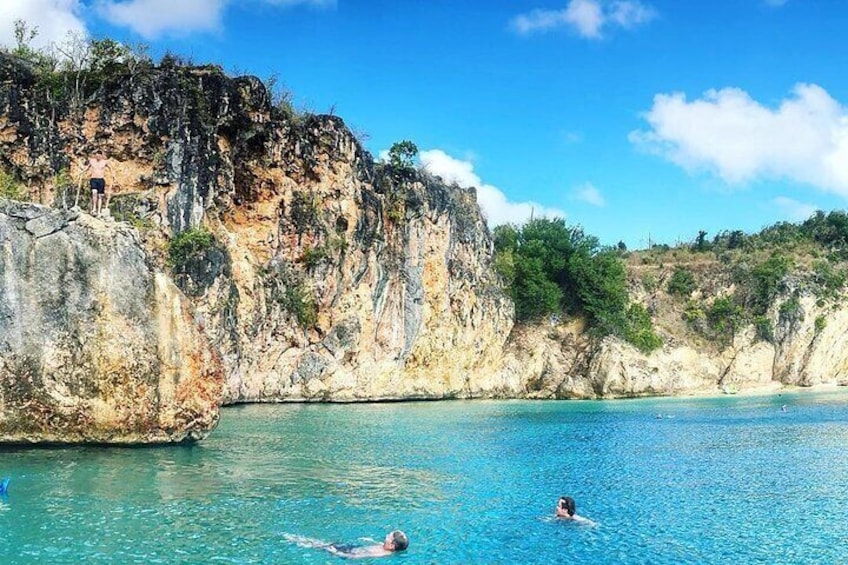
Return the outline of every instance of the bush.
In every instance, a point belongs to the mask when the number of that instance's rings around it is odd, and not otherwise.
[[[782,281],[788,273],[792,264],[790,260],[780,255],[774,255],[753,269],[751,273],[751,280],[747,281],[752,288],[752,300],[751,309],[755,315],[764,315],[767,311],[775,297],[782,288]]]
[[[324,247],[319,246],[319,247],[305,249],[301,257],[302,260],[307,269],[311,269],[315,267],[328,257],[328,253]]]
[[[803,311],[797,297],[793,296],[781,304],[779,311],[779,319],[784,323],[788,323],[792,325],[795,323],[804,319]]]
[[[514,283],[510,293],[515,303],[516,317],[520,320],[537,319],[549,314],[560,312],[563,295],[561,290],[557,284],[546,277],[541,260],[537,258],[525,258],[515,263],[515,272]]]
[[[622,337],[627,336],[627,305],[628,299],[626,273],[622,262],[613,251],[604,251],[591,256],[587,249],[583,248],[573,254],[569,260],[569,274],[575,288],[580,310],[587,316],[589,324],[600,335],[612,334]]]
[[[706,319],[710,329],[716,339],[724,343],[730,343],[735,335],[738,329],[744,321],[744,311],[740,306],[734,303],[732,297],[722,297],[715,300],[706,313]]]
[[[14,176],[6,172],[0,171],[0,198],[6,198],[12,200],[25,200],[25,188]]]
[[[187,263],[190,259],[199,257],[207,252],[214,244],[213,235],[201,227],[199,228],[193,228],[180,233],[170,240],[168,247],[168,264],[173,268],[179,268]]]
[[[770,343],[774,343],[774,330],[771,322],[768,317],[761,315],[755,317],[753,321],[755,328],[757,338]]]
[[[651,273],[646,273],[642,276],[641,281],[644,289],[648,292],[652,292],[657,289],[658,285],[658,281],[656,276]]]
[[[846,280],[846,276],[844,271],[835,269],[828,261],[817,261],[813,263],[813,278],[817,288],[816,294],[819,296],[835,297],[840,290],[845,286]]]
[[[815,330],[815,334],[819,334],[825,329],[826,325],[826,318],[821,315],[815,318],[814,324]]]
[[[414,160],[417,156],[419,152],[418,147],[412,142],[408,140],[403,140],[392,145],[388,152],[388,164],[399,171],[403,171],[413,169],[414,165]]]
[[[311,294],[301,284],[293,285],[287,287],[284,295],[283,307],[287,310],[295,315],[299,325],[303,328],[309,328],[313,326],[317,323],[317,307]]]
[[[662,340],[654,331],[649,313],[641,304],[632,304],[627,312],[627,327],[625,335],[625,339],[644,353],[648,353],[662,346]]]
[[[689,296],[696,289],[696,285],[693,273],[687,267],[677,266],[669,280],[667,286],[667,290],[669,294],[681,296]]]
[[[629,329],[627,313],[628,298],[626,272],[617,248],[601,248],[596,237],[585,235],[580,227],[568,227],[562,218],[538,218],[520,227],[509,225],[499,226],[494,229],[495,267],[507,286],[507,290],[514,301],[518,320],[523,321],[561,313],[584,314],[590,330],[599,335],[615,335],[626,339]]]

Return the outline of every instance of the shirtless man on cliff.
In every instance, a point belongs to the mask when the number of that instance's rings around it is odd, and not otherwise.
[[[114,174],[105,155],[101,152],[97,152],[91,156],[82,172],[88,172],[91,192],[91,214],[95,216],[99,216],[103,209],[105,198],[108,209],[108,197],[106,197],[106,181],[105,176],[107,169],[114,180]]]

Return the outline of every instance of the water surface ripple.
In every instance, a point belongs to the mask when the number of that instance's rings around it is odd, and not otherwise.
[[[285,533],[347,543],[383,536],[390,528],[401,528],[411,536],[410,550],[383,562],[458,564],[613,563],[617,564],[742,563],[847,563],[848,520],[848,391],[829,393],[785,393],[780,396],[564,402],[493,401],[351,405],[261,405],[226,408],[216,433],[197,445],[153,448],[80,448],[0,451],[0,476],[12,476],[9,495],[0,499],[0,564],[80,563],[199,564],[340,563],[338,557],[285,542]],[[574,495],[580,512],[598,522],[597,527],[582,527],[549,518],[558,495]]]

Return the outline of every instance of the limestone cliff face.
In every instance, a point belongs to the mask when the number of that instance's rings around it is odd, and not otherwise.
[[[26,334],[30,305],[47,300],[38,312],[88,311],[77,303],[100,304],[95,313],[48,317],[48,329],[3,341],[1,393],[8,439],[159,440],[203,433],[216,419],[217,401],[342,401],[462,397],[595,398],[715,391],[725,384],[743,388],[845,382],[847,356],[840,348],[848,325],[848,309],[836,302],[825,306],[796,287],[800,307],[789,317],[775,307],[768,313],[776,333],[772,342],[756,341],[752,327],[741,330],[725,348],[691,334],[680,321],[683,307],[661,291],[649,293],[634,279],[633,296],[652,310],[665,346],[647,356],[616,339],[594,340],[577,325],[513,327],[513,307],[492,271],[492,241],[472,191],[449,186],[425,173],[375,163],[338,117],[298,116],[273,107],[263,83],[252,77],[229,78],[214,67],[163,66],[108,79],[73,104],[60,100],[24,66],[0,56],[0,168],[25,182],[29,197],[57,210],[37,209],[43,220],[7,214],[6,253],[3,305],[10,336]],[[75,182],[83,158],[95,150],[106,151],[115,170],[112,225],[71,210],[78,199]],[[83,246],[98,268],[64,258],[63,269],[42,277],[28,262],[43,255],[18,250],[67,239],[70,250]],[[211,242],[168,264],[165,259],[173,239],[200,228],[212,234]],[[121,296],[111,296],[115,272],[121,285],[136,284],[130,310],[114,310]],[[113,341],[118,353],[93,348],[82,336],[93,330]],[[35,424],[24,424],[32,400],[49,407]],[[54,280],[80,279],[73,293],[56,293]],[[711,297],[725,292],[719,273]],[[58,268],[53,260],[38,269]]]
[[[664,343],[662,348],[647,355],[617,338],[592,339],[578,326],[541,324],[515,327],[505,353],[501,379],[522,383],[520,394],[532,398],[609,398],[710,393],[722,391],[773,390],[783,386],[848,385],[848,352],[845,347],[845,337],[848,333],[848,305],[841,299],[821,300],[800,281],[791,281],[766,315],[775,332],[773,341],[758,339],[753,325],[740,328],[727,345],[710,342],[688,330],[683,321],[685,302],[658,289],[647,294],[636,280],[631,280],[631,295],[651,308]],[[726,294],[732,289],[721,284],[723,272],[718,269],[707,275],[713,286],[711,296],[699,296],[706,301]],[[791,298],[796,306],[790,309],[780,307]]]
[[[0,162],[29,185],[30,197],[61,208],[75,203],[74,190],[60,185],[58,172],[66,168],[72,177],[78,173],[81,158],[98,148],[106,152],[116,171],[116,193],[111,206],[114,217],[131,220],[142,229],[141,243],[186,296],[201,333],[220,357],[225,381],[223,401],[350,400],[470,397],[514,393],[514,384],[499,381],[500,354],[513,322],[513,308],[491,270],[492,242],[472,191],[461,189],[417,171],[375,164],[340,119],[330,116],[292,116],[273,109],[263,84],[252,77],[230,79],[214,68],[158,68],[103,85],[86,100],[83,113],[50,101],[34,78],[13,62],[0,60],[6,77],[0,92]],[[165,268],[162,259],[169,238],[199,226],[213,233],[213,244],[177,265]]]
[[[67,442],[104,442],[113,443],[168,442],[202,438],[216,425],[223,379],[219,360],[199,336],[187,302],[165,275],[152,268],[134,230],[126,225],[108,223],[77,212],[51,210],[41,206],[0,200],[0,423],[0,443]]]

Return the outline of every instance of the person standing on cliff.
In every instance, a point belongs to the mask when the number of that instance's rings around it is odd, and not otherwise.
[[[85,167],[82,172],[83,174],[88,172],[91,192],[91,214],[95,216],[99,216],[104,208],[104,200],[108,210],[108,198],[106,195],[106,171],[109,171],[114,182],[114,173],[105,155],[101,152],[96,152],[89,158]]]

